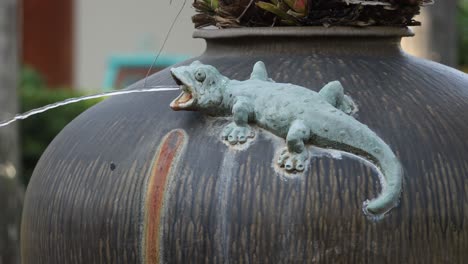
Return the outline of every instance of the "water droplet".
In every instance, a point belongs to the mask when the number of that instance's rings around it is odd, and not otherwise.
[[[11,179],[15,178],[17,173],[15,166],[12,163],[8,162],[4,164],[0,164],[0,176],[5,176]]]

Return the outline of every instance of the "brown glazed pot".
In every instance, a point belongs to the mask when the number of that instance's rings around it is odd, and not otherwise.
[[[259,132],[254,142],[245,150],[233,150],[219,139],[220,127],[226,120],[209,118],[197,112],[174,112],[167,106],[180,92],[136,94],[108,99],[84,113],[66,127],[49,147],[38,164],[27,191],[22,224],[22,263],[354,263],[468,263],[468,78],[466,74],[436,63],[408,56],[399,47],[400,38],[412,34],[405,28],[329,28],[261,28],[195,31],[195,37],[205,38],[208,45],[206,52],[196,59],[215,66],[227,77],[242,80],[248,78],[255,61],[264,60],[273,80],[305,86],[317,91],[329,81],[339,80],[359,107],[357,119],[371,128],[390,145],[405,167],[401,202],[385,218],[377,222],[369,220],[362,212],[362,202],[380,193],[380,183],[376,172],[365,163],[350,158],[312,157],[308,171],[303,177],[287,178],[279,177],[271,165],[277,149],[267,134]],[[175,85],[167,69],[148,79],[148,85]],[[143,86],[141,81],[131,89]]]

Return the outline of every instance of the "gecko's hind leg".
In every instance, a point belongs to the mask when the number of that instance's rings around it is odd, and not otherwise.
[[[326,100],[330,104],[347,114],[351,114],[356,110],[356,106],[352,98],[344,94],[344,89],[339,81],[333,81],[324,86],[319,92],[320,96]]]
[[[302,120],[295,120],[289,129],[286,140],[287,144],[287,148],[282,151],[279,158],[277,162],[280,167],[284,167],[288,172],[297,171],[304,171],[309,157],[308,152],[305,146],[304,141],[308,139],[310,135],[310,130],[306,126]]]

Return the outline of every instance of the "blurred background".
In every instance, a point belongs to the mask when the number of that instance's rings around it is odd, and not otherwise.
[[[123,88],[145,76],[163,42],[170,25],[182,5],[182,0],[174,0],[171,5],[168,0],[21,0],[0,0],[0,120],[6,119],[17,113],[71,97]],[[80,113],[100,100],[92,100],[60,108],[4,128],[0,128],[0,263],[19,263],[18,244],[22,197],[35,165],[47,145],[64,126]],[[403,48],[412,55],[427,58],[468,72],[468,0],[438,0],[435,5],[424,8],[422,14],[416,19],[423,23],[422,27],[413,28],[417,35],[403,40]],[[202,53],[205,47],[204,41],[191,39],[193,28],[191,21],[194,10],[188,0],[160,58],[154,68],[153,72]]]

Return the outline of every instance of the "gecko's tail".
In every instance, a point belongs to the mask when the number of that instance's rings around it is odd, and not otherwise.
[[[368,200],[364,202],[363,207],[364,213],[370,217],[377,219],[381,218],[389,211],[398,204],[402,187],[402,180],[403,170],[399,161],[390,148],[382,141],[383,145],[379,148],[373,149],[373,155],[376,159],[381,171],[381,182],[382,190],[378,197],[372,200]]]
[[[335,135],[339,143],[345,144],[345,150],[360,156],[369,158],[370,161],[379,168],[379,174],[381,186],[381,193],[374,199],[365,201],[363,205],[363,210],[366,215],[374,219],[380,219],[388,212],[398,204],[402,188],[403,169],[400,162],[390,147],[374,132],[371,129],[354,119],[349,119],[347,125],[347,129],[343,129],[340,135]]]

